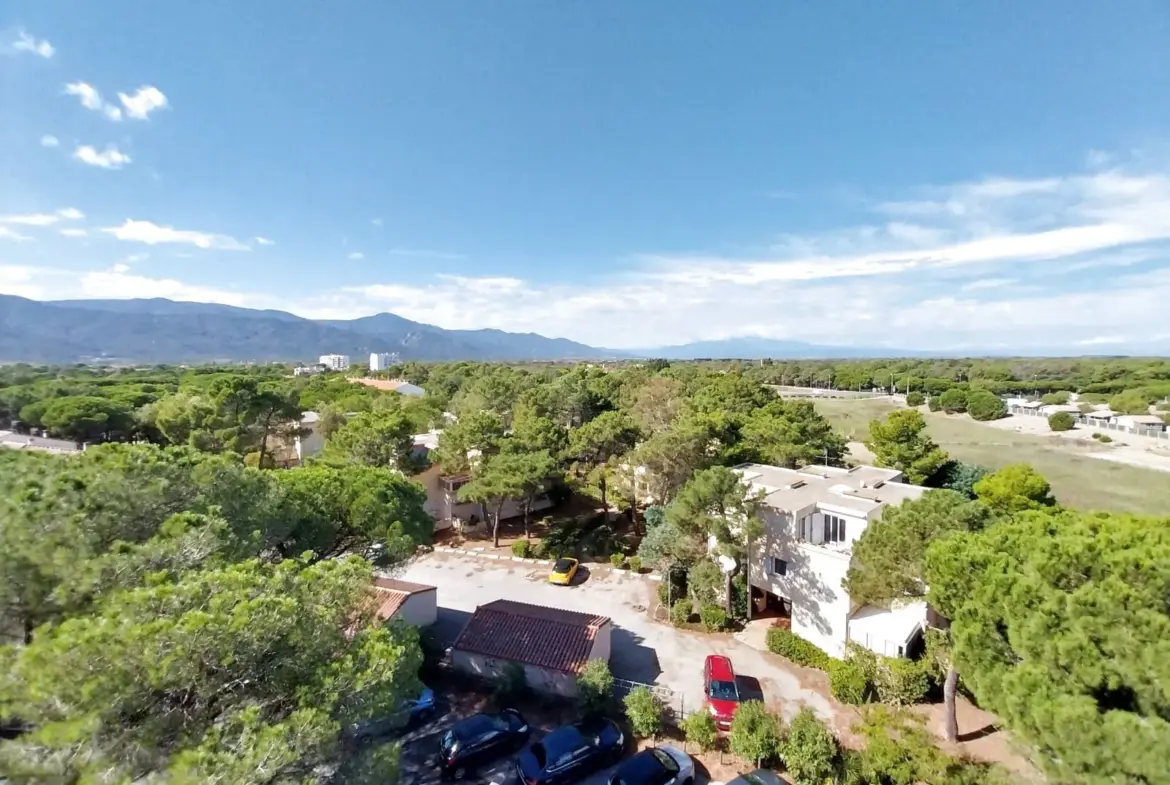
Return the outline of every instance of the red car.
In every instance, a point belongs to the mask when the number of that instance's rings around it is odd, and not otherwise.
[[[704,667],[704,692],[708,702],[710,712],[718,728],[724,731],[730,730],[731,723],[740,701],[735,675],[730,659],[721,655],[707,655]]]

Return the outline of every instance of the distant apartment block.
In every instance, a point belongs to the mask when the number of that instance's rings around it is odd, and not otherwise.
[[[298,366],[293,369],[293,375],[298,377],[303,376],[313,375],[321,373],[326,369],[321,365],[308,365],[306,366]]]
[[[390,367],[399,363],[399,355],[392,352],[390,353],[371,353],[369,360],[369,367],[371,371],[378,372],[388,370]]]
[[[871,521],[880,517],[883,508],[922,496],[928,489],[903,482],[900,471],[868,466],[845,468],[809,466],[796,470],[757,464],[744,464],[734,468],[753,489],[764,494],[760,515],[765,525],[762,541],[753,545],[748,569],[755,614],[770,611],[790,620],[791,630],[836,657],[842,657],[849,641],[886,656],[904,656],[921,643],[928,608],[924,602],[910,602],[891,607],[863,606],[853,601],[841,585],[850,564],[851,548]]]
[[[319,356],[319,364],[323,366],[326,370],[335,371],[344,371],[349,369],[350,365],[350,359],[349,355],[333,354]]]

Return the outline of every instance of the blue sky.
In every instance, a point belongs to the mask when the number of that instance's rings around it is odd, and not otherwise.
[[[949,349],[967,347],[1170,348],[1170,6],[1162,2],[815,3],[497,2],[200,3],[15,1],[0,11],[0,291],[41,299],[154,296],[286,309],[310,317],[344,318],[386,311],[447,327],[533,331],[618,348],[752,335],[842,344]]]

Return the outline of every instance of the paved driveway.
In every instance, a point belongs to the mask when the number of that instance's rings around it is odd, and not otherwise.
[[[610,665],[615,677],[664,686],[680,694],[683,713],[689,713],[703,704],[701,676],[704,658],[712,652],[729,655],[748,688],[755,687],[766,701],[790,720],[803,704],[811,708],[832,727],[839,725],[832,703],[822,695],[801,685],[796,674],[747,644],[727,635],[709,636],[681,630],[651,620],[647,612],[657,584],[645,577],[596,565],[585,581],[570,588],[547,584],[548,565],[447,553],[432,553],[410,564],[400,577],[406,580],[437,586],[439,611],[438,634],[451,642],[477,606],[500,598],[610,616],[614,624]]]

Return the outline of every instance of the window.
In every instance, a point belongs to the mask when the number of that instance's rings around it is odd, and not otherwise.
[[[828,543],[837,543],[845,541],[845,520],[835,515],[824,514],[824,533],[823,542]]]
[[[781,576],[786,575],[787,569],[787,562],[784,560],[779,558],[773,557],[772,562],[772,568],[771,570],[772,574]]]
[[[813,515],[809,515],[799,519],[798,540],[806,542],[813,542]]]

